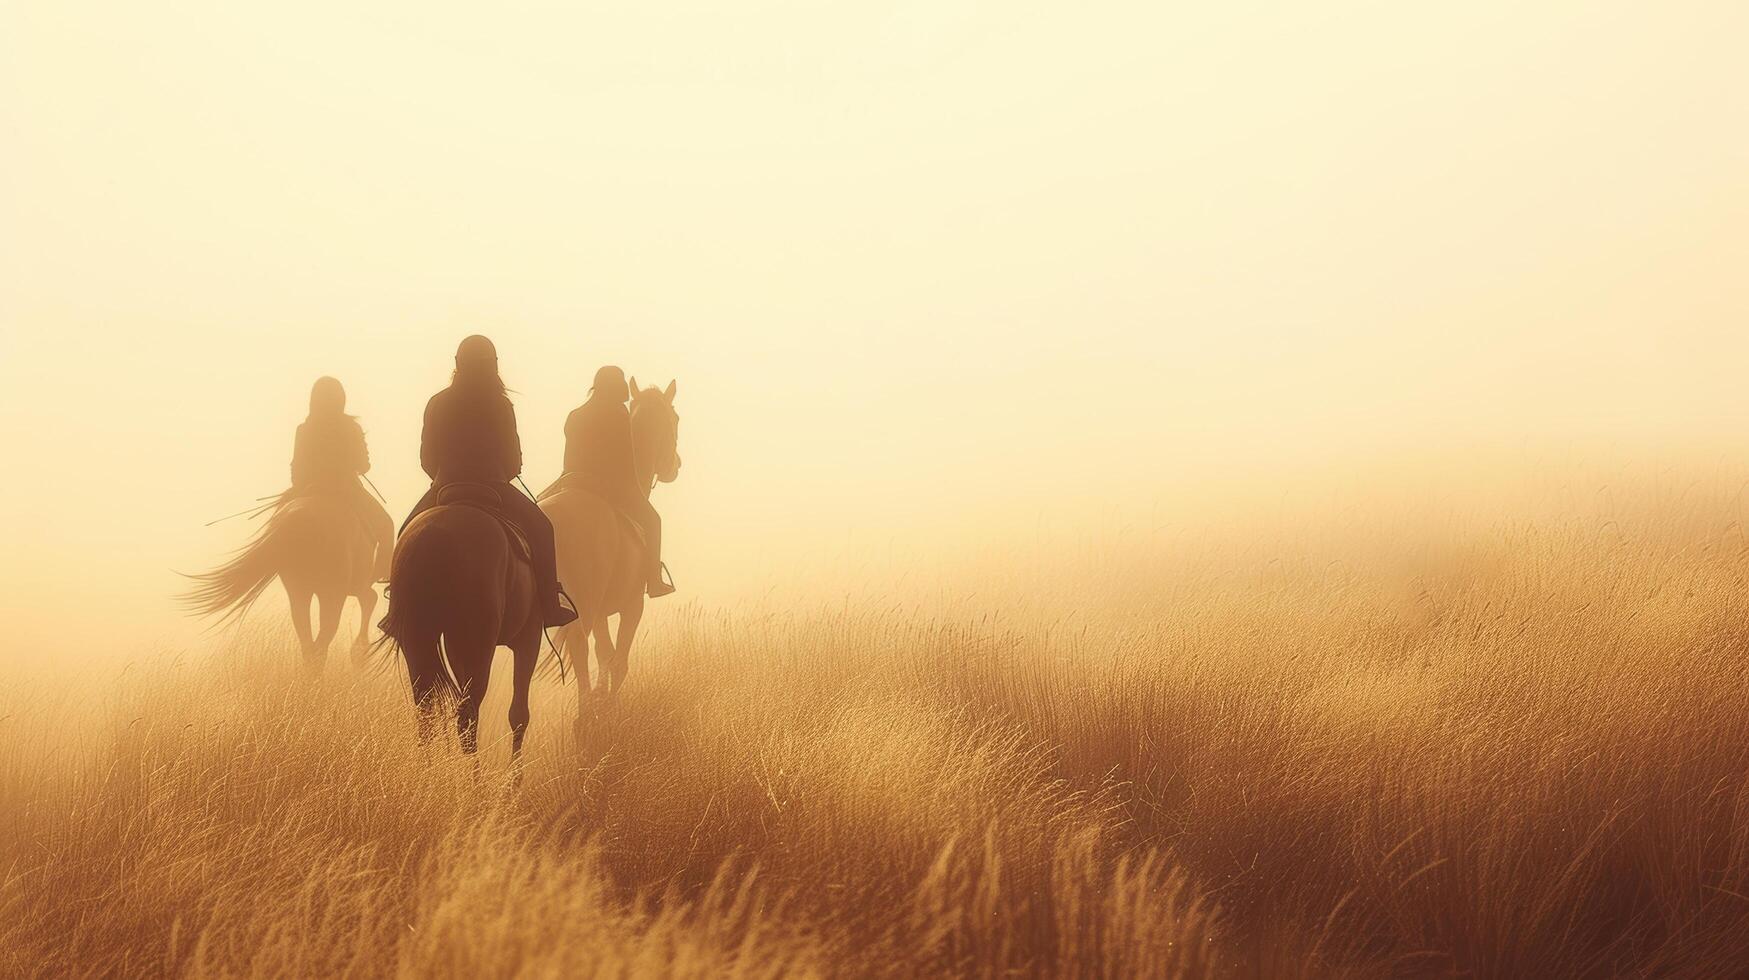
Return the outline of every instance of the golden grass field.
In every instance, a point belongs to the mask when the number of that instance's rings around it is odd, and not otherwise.
[[[572,735],[575,689],[540,681],[522,780],[508,774],[506,656],[500,657],[477,765],[447,743],[420,746],[400,675],[355,672],[339,652],[319,683],[301,680],[277,600],[209,650],[92,672],[93,696],[35,694],[7,707],[0,735],[0,975],[153,975],[1234,975],[1721,976],[1749,968],[1749,620],[1749,559],[1735,484],[1655,481],[1632,492],[1573,486],[1555,504],[1473,518],[1353,511],[1238,537],[1152,530],[987,576],[982,596],[848,590],[843,600],[716,609],[666,602],[654,608],[624,695],[581,755]]]

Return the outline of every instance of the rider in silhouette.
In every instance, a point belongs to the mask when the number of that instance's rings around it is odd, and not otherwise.
[[[499,374],[495,348],[487,338],[475,334],[460,342],[451,385],[431,398],[425,412],[420,454],[422,467],[434,483],[408,516],[408,521],[436,503],[442,487],[455,483],[487,484],[497,489],[503,515],[524,531],[530,546],[533,571],[547,626],[563,626],[578,615],[562,600],[557,575],[553,526],[536,504],[510,484],[522,470],[522,453],[513,409]]]
[[[309,413],[305,421],[297,427],[291,464],[292,497],[329,493],[343,497],[354,507],[375,544],[374,577],[385,582],[388,576],[395,529],[390,515],[364,487],[359,478],[371,469],[364,433],[356,418],[345,413],[345,392],[340,382],[331,377],[320,377],[311,389]]]
[[[564,460],[565,477],[597,493],[629,516],[644,529],[647,547],[646,586],[649,597],[658,597],[673,593],[674,587],[663,580],[661,572],[661,520],[635,476],[630,416],[626,403],[631,395],[622,369],[606,365],[597,371],[588,400],[568,416],[565,427],[566,445]]]

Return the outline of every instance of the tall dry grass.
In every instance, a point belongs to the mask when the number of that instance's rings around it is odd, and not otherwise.
[[[542,687],[520,783],[509,775],[502,675],[489,705],[478,764],[443,743],[420,746],[400,680],[333,670],[317,684],[300,679],[291,647],[270,630],[211,653],[128,670],[97,709],[43,696],[0,719],[0,973],[8,975],[182,974],[1181,975],[1730,975],[1749,968],[1749,689],[1744,670],[1749,558],[1730,492],[1649,493],[1632,504],[1458,527],[1353,516],[1344,527],[1199,546],[1179,537],[991,577],[990,597],[955,601],[856,598],[800,611],[661,609],[619,707],[593,728],[588,755],[571,741],[572,690]]]

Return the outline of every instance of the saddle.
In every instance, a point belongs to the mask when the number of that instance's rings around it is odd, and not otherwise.
[[[353,521],[367,536],[371,534],[371,524],[362,507],[357,503],[356,495],[365,492],[360,488],[355,489],[340,485],[323,485],[319,484],[302,488],[293,487],[286,490],[262,510],[280,509],[298,499],[322,499],[339,502]]]
[[[591,494],[606,503],[617,517],[621,525],[632,534],[641,547],[648,544],[644,527],[615,502],[613,495],[595,481],[582,474],[567,472],[541,492],[537,499],[543,500],[552,495],[565,490],[573,490]]]
[[[504,514],[500,489],[491,485],[475,483],[452,483],[439,488],[436,504],[443,506],[456,505],[473,507],[495,518],[505,530],[511,543],[512,551],[525,561],[532,561],[532,554],[528,538],[522,528]]]

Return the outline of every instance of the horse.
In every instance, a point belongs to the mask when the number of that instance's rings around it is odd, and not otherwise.
[[[644,610],[646,560],[643,543],[604,497],[584,486],[575,485],[562,478],[541,494],[540,505],[555,527],[559,576],[578,611],[578,620],[560,630],[554,646],[573,651],[578,676],[579,714],[576,724],[580,735],[589,709],[588,696],[613,697],[625,679],[630,652]],[[646,497],[657,483],[675,481],[682,461],[677,451],[678,416],[673,407],[677,387],[672,380],[666,389],[639,389],[634,378],[630,380],[634,473]],[[588,633],[593,633],[598,676],[593,690],[587,681]],[[610,631],[609,616],[620,616],[617,636]]]
[[[423,735],[429,736],[440,692],[456,699],[456,725],[464,752],[476,752],[479,709],[487,693],[492,659],[498,646],[510,646],[514,657],[513,696],[509,711],[513,759],[518,758],[530,719],[529,690],[540,652],[543,618],[525,542],[497,511],[499,489],[481,484],[453,484],[442,489],[436,505],[414,517],[403,530],[392,555],[389,610],[381,625],[385,642],[399,649],[407,665],[414,704],[421,714]]]
[[[189,576],[197,584],[178,598],[194,615],[224,614],[226,622],[243,616],[277,577],[288,595],[294,627],[306,664],[313,672],[322,669],[347,597],[357,599],[361,613],[359,631],[351,647],[354,663],[362,662],[367,653],[370,618],[378,599],[373,580],[374,540],[350,503],[339,494],[316,494],[285,499],[273,505],[265,526],[226,563],[208,572]],[[312,636],[310,618],[312,596],[319,602],[317,630]]]

